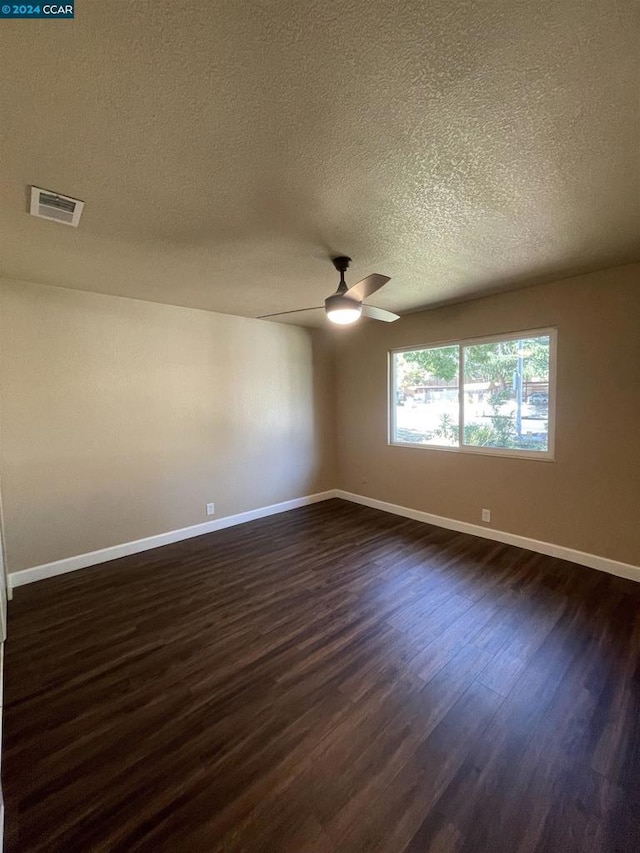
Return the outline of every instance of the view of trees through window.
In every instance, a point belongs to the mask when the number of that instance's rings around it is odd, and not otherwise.
[[[392,441],[396,443],[452,447],[477,447],[549,452],[550,333],[464,344],[425,348],[393,353],[393,399],[394,403]]]

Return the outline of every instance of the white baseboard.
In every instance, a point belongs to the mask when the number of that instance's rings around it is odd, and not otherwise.
[[[232,515],[176,530],[105,548],[91,552],[12,572],[7,576],[10,590],[16,587],[105,562],[227,528],[336,497],[335,489]]]
[[[13,572],[7,576],[10,593],[15,587],[180,541],[333,498],[338,498],[432,525],[500,542],[569,561],[634,581],[640,582],[640,567],[570,548],[526,537],[401,506],[338,489],[334,489],[268,506],[165,533]]]
[[[335,493],[335,497],[418,521],[519,547],[546,555],[552,556],[635,581],[640,583],[640,567],[570,548],[470,523],[444,517],[352,493],[337,489]]]

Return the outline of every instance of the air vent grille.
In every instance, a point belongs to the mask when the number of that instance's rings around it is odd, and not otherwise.
[[[85,202],[47,190],[32,186],[31,191],[31,198],[30,211],[32,215],[77,227]]]

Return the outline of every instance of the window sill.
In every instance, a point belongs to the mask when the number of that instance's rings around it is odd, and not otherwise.
[[[556,462],[555,456],[550,452],[518,450],[514,449],[505,449],[484,447],[462,446],[455,447],[442,445],[424,444],[407,442],[389,441],[388,445],[392,447],[410,448],[414,449],[458,453],[480,456],[487,456],[531,460],[546,462]]]

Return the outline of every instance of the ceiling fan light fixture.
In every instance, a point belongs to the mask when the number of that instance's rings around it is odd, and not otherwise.
[[[348,325],[354,323],[360,318],[362,311],[362,303],[350,299],[340,294],[335,294],[325,299],[325,309],[328,319],[332,322],[339,325]]]

